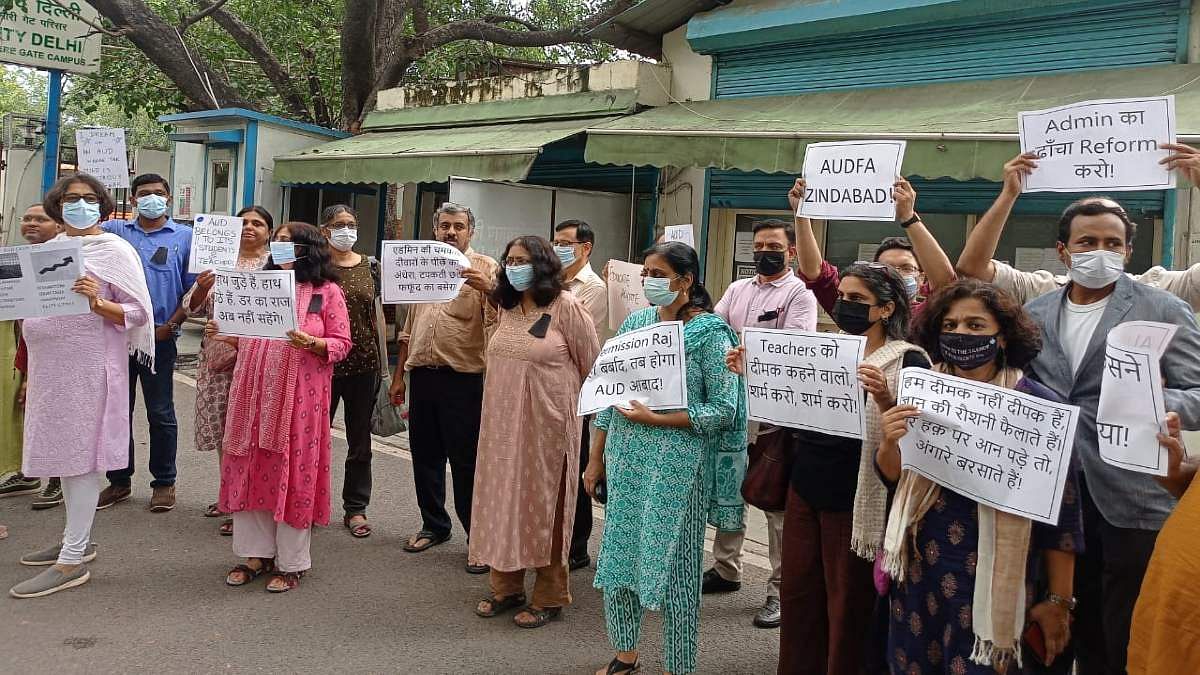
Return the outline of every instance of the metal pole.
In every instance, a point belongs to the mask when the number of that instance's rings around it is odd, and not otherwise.
[[[59,145],[61,108],[62,70],[49,70],[48,101],[45,128],[45,141],[43,147],[44,153],[42,179],[42,194],[48,192],[58,178],[59,158]]]

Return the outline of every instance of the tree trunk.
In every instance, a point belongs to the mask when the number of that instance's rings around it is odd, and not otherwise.
[[[378,17],[378,5],[386,1],[374,2],[363,0],[344,0],[345,13],[342,30],[341,45],[342,66],[341,70],[342,96],[341,114],[344,125],[348,125],[358,120],[371,93],[375,78],[376,46],[376,29]]]

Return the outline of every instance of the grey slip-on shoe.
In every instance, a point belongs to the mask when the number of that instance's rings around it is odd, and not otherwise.
[[[20,564],[28,566],[47,566],[57,563],[61,549],[61,544],[39,551],[33,553],[27,554],[20,559]],[[91,562],[97,558],[97,543],[91,542],[88,546],[82,559],[83,563]]]
[[[90,579],[90,572],[85,566],[81,565],[66,574],[51,566],[35,577],[19,584],[10,589],[10,595],[16,598],[35,598],[47,596],[60,591],[82,585]]]

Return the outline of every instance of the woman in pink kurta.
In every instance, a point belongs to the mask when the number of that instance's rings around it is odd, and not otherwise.
[[[242,586],[264,572],[273,572],[266,590],[280,593],[295,588],[302,574],[311,567],[310,549],[312,525],[328,525],[330,513],[330,392],[333,364],[343,359],[352,346],[345,300],[336,278],[326,240],[313,225],[287,222],[276,232],[275,241],[289,241],[294,245],[295,261],[268,265],[268,269],[290,269],[295,271],[297,330],[288,333],[289,340],[236,339],[238,353],[230,394],[221,467],[220,510],[233,514],[233,548],[236,555],[248,559],[227,574],[227,585]],[[216,337],[220,328],[219,319],[208,322],[207,335]]]
[[[154,351],[151,303],[140,261],[132,247],[117,236],[103,232],[97,222],[112,213],[114,202],[102,184],[92,177],[80,174],[60,180],[47,194],[44,207],[49,216],[68,225],[67,231],[42,246],[80,242],[84,276],[74,283],[73,292],[87,297],[89,310],[82,314],[25,319],[22,332],[29,352],[22,472],[31,477],[61,477],[67,521],[61,545],[22,557],[23,564],[49,566],[42,574],[11,589],[11,595],[24,598],[40,597],[87,582],[91,575],[83,564],[96,556],[90,533],[104,472],[128,466],[129,420],[129,358],[131,354],[152,367]],[[68,253],[46,257],[38,252],[39,274],[52,275],[55,264],[70,257]],[[70,414],[64,418],[64,405],[69,405]]]
[[[567,560],[578,483],[581,419],[575,414],[579,389],[600,349],[590,314],[561,284],[561,262],[545,239],[528,235],[511,241],[506,249],[493,297],[500,309],[498,326],[487,348],[487,368],[472,510],[469,562],[490,565],[491,596],[478,603],[476,613],[487,618],[525,603],[525,570],[537,570],[530,604],[513,618],[519,627],[536,628],[557,617],[570,601]]]

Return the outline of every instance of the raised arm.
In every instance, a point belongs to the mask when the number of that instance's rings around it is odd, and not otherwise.
[[[813,231],[810,219],[796,215],[795,220],[797,255],[799,270],[805,279],[814,280],[820,276],[822,271],[823,256],[818,242]],[[793,214],[798,212],[799,205],[804,196],[807,184],[803,178],[797,178],[792,188],[788,194],[788,200]]]
[[[946,254],[934,236],[922,221],[918,220],[906,229],[906,234],[913,246],[914,252],[925,276],[930,289],[935,290],[954,282],[957,277],[954,267]],[[894,184],[893,195],[896,205],[896,215],[898,222],[905,223],[915,215],[916,191],[908,181],[901,177]]]
[[[992,261],[1005,225],[1021,192],[1023,178],[1031,173],[1037,166],[1035,153],[1024,153],[1012,159],[1004,165],[1004,178],[1002,191],[993,204],[975,226],[967,240],[957,263],[957,272],[964,276],[976,278],[989,283],[994,280],[995,268]]]

